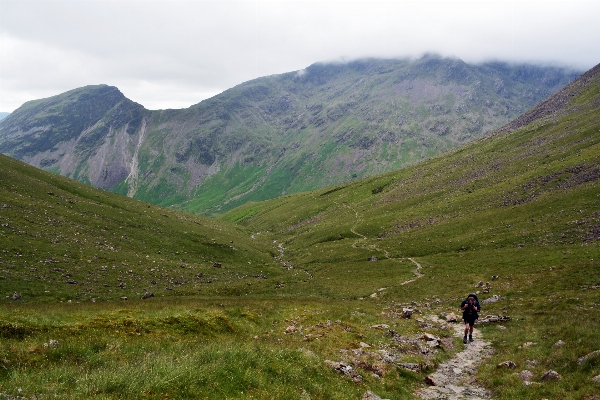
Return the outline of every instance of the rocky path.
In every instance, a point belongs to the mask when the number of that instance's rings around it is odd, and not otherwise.
[[[476,328],[473,333],[474,342],[466,344],[464,349],[449,360],[441,364],[435,372],[427,377],[426,381],[430,386],[418,390],[414,393],[416,397],[423,399],[445,399],[449,400],[470,399],[490,399],[490,393],[484,388],[477,384],[475,375],[478,367],[486,358],[490,357],[493,351],[490,343],[482,340],[481,332]],[[464,331],[464,325],[459,323],[454,326],[456,336],[462,339]]]

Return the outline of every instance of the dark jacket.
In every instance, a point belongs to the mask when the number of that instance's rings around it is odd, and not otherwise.
[[[475,301],[471,307],[467,307],[463,312],[463,319],[474,319],[472,320],[478,319],[478,312],[482,310],[479,303],[476,299]],[[468,305],[468,299],[466,299],[462,301],[461,306],[461,310],[467,303]]]

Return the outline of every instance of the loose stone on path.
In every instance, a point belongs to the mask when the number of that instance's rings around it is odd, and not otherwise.
[[[422,399],[445,399],[449,400],[470,399],[490,399],[490,393],[484,388],[478,385],[475,381],[475,374],[477,370],[477,366],[482,363],[484,359],[490,357],[493,351],[490,343],[482,340],[481,332],[475,328],[473,335],[475,341],[465,346],[464,350],[458,353],[453,357],[439,366],[436,372],[426,377],[425,382],[430,386],[416,391],[415,395]],[[455,330],[455,336],[462,337],[464,332],[464,327],[461,323],[454,326]]]

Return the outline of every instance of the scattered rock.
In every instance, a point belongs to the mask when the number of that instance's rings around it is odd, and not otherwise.
[[[66,283],[74,285],[78,284],[77,283],[75,280],[70,279],[66,281]]]
[[[421,371],[422,367],[420,364],[415,363],[411,363],[405,362],[407,363],[401,363],[395,364],[399,367],[410,371],[417,372],[417,373]]]
[[[407,319],[411,318],[412,314],[413,314],[413,310],[412,310],[408,308],[403,308],[401,316],[403,316],[401,317]]]
[[[506,322],[511,320],[511,317],[507,316],[497,315],[489,315],[491,316],[486,316],[477,320],[478,325],[479,324],[492,323],[501,322]]]
[[[523,371],[519,373],[519,378],[523,381],[531,381],[534,377],[534,373],[528,370],[523,370]]]
[[[565,343],[565,342],[561,340],[557,341],[553,346],[554,347],[560,347],[566,344]]]
[[[536,360],[526,360],[526,363],[529,368],[534,368],[538,366],[539,364],[540,363]]]
[[[371,346],[369,344],[362,342],[360,342],[359,345],[363,348],[370,348]]]
[[[385,324],[376,324],[378,325],[373,325],[372,324],[371,329],[388,329],[390,328],[389,325]]]
[[[505,300],[505,297],[497,295],[493,295],[493,296],[489,298],[482,301],[481,303],[482,305],[486,305],[490,304],[503,300]]]
[[[129,297],[123,296],[121,297],[120,298],[120,299],[125,301],[129,299],[127,298]]]
[[[374,293],[370,295],[370,298],[377,298],[378,297],[377,293]]]
[[[351,378],[355,383],[359,383],[363,380],[362,376],[355,371],[350,365],[341,361],[340,362],[336,362],[328,360],[325,360],[325,364],[332,368],[337,372],[345,375]]]
[[[383,399],[379,396],[370,391],[366,391],[368,392],[365,392],[362,398],[362,400],[386,400],[388,399]]]
[[[498,368],[504,368],[513,369],[517,368],[517,364],[515,362],[511,361],[506,361],[497,365]]]
[[[477,285],[475,286],[478,288],[480,288],[484,286],[484,285],[483,281],[479,281]]]
[[[153,297],[154,297],[154,293],[149,291],[146,291],[142,297],[142,299],[147,299]]]
[[[495,281],[499,279],[499,276],[495,275],[493,276],[492,277],[492,281]]]
[[[44,343],[43,346],[45,348],[55,348],[57,347],[59,343],[58,340],[50,339],[48,343]]]
[[[11,296],[11,300],[15,301],[20,299],[22,297],[20,293],[16,292],[13,292],[15,293]]]
[[[557,372],[553,370],[549,370],[541,376],[540,381],[546,382],[549,381],[558,381],[562,379],[562,376]]]
[[[215,262],[213,265],[214,268],[221,268],[222,264],[221,266],[221,263]]]
[[[448,313],[445,317],[445,321],[448,322],[456,322],[458,321],[458,317],[453,313]]]
[[[518,347],[520,348],[528,348],[536,345],[538,343],[531,342],[527,342],[522,345]]]
[[[374,256],[371,256],[369,259],[369,261],[373,262],[378,261],[378,258]]]
[[[296,327],[295,325],[291,325],[289,326],[285,329],[285,333],[287,334],[294,333],[296,331]]]
[[[587,361],[600,358],[600,350],[596,350],[596,351],[590,353],[578,359],[578,363],[581,365],[585,363]]]
[[[596,383],[600,383],[600,375],[598,375],[596,376],[591,379],[592,381],[592,382]]]
[[[437,382],[433,376],[429,375],[424,378],[425,383],[430,386],[439,386],[440,384],[440,382]]]

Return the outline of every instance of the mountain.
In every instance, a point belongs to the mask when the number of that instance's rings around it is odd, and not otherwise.
[[[220,218],[244,224],[254,230],[275,232],[292,243],[293,253],[300,254],[312,252],[311,247],[327,242],[339,242],[343,246],[347,238],[377,240],[380,247],[387,247],[391,253],[415,256],[474,249],[493,249],[516,246],[583,243],[597,243],[600,202],[597,191],[600,177],[600,65],[582,75],[576,80],[512,122],[482,138],[424,162],[389,173],[316,191],[290,195],[258,203],[250,203],[223,214]],[[453,237],[452,241],[443,240],[444,234]]]
[[[1,120],[8,116],[9,115],[11,114],[7,112],[0,112],[0,120]]]
[[[157,204],[205,214],[220,213],[245,203],[342,183],[401,168],[480,137],[488,131],[502,126],[578,76],[568,69],[494,63],[470,65],[458,60],[429,55],[417,60],[366,60],[336,64],[314,64],[300,71],[260,78],[237,86],[187,109],[150,111],[126,98],[117,88],[103,85],[80,88],[51,98],[28,102],[0,123],[0,152],[27,162],[32,165],[76,179],[94,186]]]

